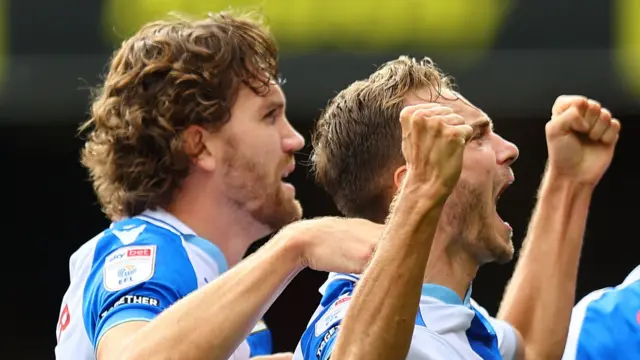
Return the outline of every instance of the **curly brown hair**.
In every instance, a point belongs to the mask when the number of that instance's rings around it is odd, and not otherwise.
[[[215,132],[229,120],[231,109],[243,84],[259,95],[268,91],[269,82],[278,78],[278,55],[275,41],[266,28],[259,13],[235,14],[224,12],[209,15],[201,20],[176,19],[154,22],[145,26],[123,44],[113,55],[108,73],[91,106],[90,119],[80,126],[80,132],[89,131],[81,158],[82,164],[88,168],[93,185],[104,212],[111,218],[134,216],[145,210],[165,206],[171,202],[175,192],[189,172],[191,155],[184,152],[182,144],[182,132],[191,125],[198,125]]]
[[[399,116],[408,94],[426,87],[431,88],[432,98],[425,101],[433,101],[441,96],[441,89],[453,87],[451,79],[442,73],[428,57],[420,61],[404,56],[384,64],[366,80],[357,81],[342,91],[330,101],[317,123],[312,137],[313,151],[311,158],[316,180],[333,198],[339,210],[347,216],[361,217],[374,221],[383,222],[386,217],[393,194],[395,168],[405,163],[401,150],[401,130]]]

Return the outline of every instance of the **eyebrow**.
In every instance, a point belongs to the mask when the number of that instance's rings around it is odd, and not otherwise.
[[[266,104],[262,106],[262,110],[269,112],[273,110],[277,110],[282,109],[285,107],[285,102],[278,100],[269,100]]]
[[[469,125],[473,128],[474,132],[483,130],[486,128],[490,128],[488,129],[493,130],[493,123],[490,119],[486,118],[482,118],[475,121],[470,124]]]

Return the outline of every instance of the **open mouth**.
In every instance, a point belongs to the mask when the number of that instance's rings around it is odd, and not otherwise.
[[[285,181],[289,176],[295,169],[295,163],[291,162],[285,169],[284,168],[281,174],[281,182],[282,184],[287,190],[295,192],[295,190],[294,186],[290,183]]]
[[[510,229],[511,231],[511,226],[501,218],[497,210],[497,203],[501,196],[509,186],[513,183],[513,179],[511,178],[499,189],[496,195],[495,200],[495,205],[496,215],[500,222]]]
[[[291,163],[286,167],[284,168],[281,174],[281,179],[284,180],[295,170],[295,163]]]

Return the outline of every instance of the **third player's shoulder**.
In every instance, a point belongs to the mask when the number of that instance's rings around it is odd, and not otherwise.
[[[609,352],[623,350],[627,353],[632,353],[636,356],[640,356],[640,339],[635,331],[640,321],[640,265],[619,285],[593,291],[580,300],[573,309],[565,353],[562,359],[569,360],[584,357],[603,357]]]
[[[640,309],[640,265],[629,274],[623,282],[616,286],[601,289],[591,292],[579,301],[574,308],[572,316],[577,320],[582,317],[589,316],[601,316],[610,320],[615,320],[609,316],[614,315],[620,311],[626,312],[628,307],[635,315]]]

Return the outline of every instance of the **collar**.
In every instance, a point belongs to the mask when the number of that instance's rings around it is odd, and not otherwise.
[[[435,284],[423,284],[422,287],[421,298],[427,297],[434,298],[448,305],[463,305],[467,307],[471,306],[470,302],[472,289],[471,284],[467,290],[464,300],[460,298],[457,293],[447,287]]]
[[[470,304],[472,289],[471,284],[465,295],[465,299],[461,299],[456,292],[444,286],[435,284],[422,284],[421,298],[428,297],[433,298],[449,305],[463,305],[467,307],[471,307],[471,302]],[[358,274],[330,273],[326,282],[320,287],[319,292],[324,295],[329,284],[334,281],[339,280],[345,280],[353,282],[357,282],[360,276]]]
[[[168,230],[179,236],[185,242],[194,245],[210,257],[216,264],[220,273],[222,273],[228,270],[228,264],[222,251],[212,242],[200,237],[189,227],[173,215],[163,209],[159,208],[156,210],[145,210],[142,214],[137,216],[137,218]]]
[[[187,235],[196,235],[194,231],[181,221],[173,215],[163,209],[159,208],[156,210],[145,210],[138,218],[151,222],[157,225],[165,228],[182,236]]]

